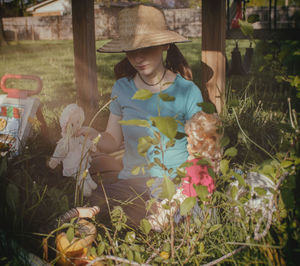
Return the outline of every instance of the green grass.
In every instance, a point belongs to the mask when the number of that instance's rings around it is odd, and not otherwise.
[[[43,111],[47,121],[50,121],[58,117],[63,107],[68,104],[76,101],[76,93],[74,71],[74,59],[73,42],[68,40],[63,41],[30,41],[10,42],[8,46],[0,47],[0,78],[6,73],[30,75],[38,75],[43,81],[43,91],[37,96],[43,104]],[[97,64],[98,89],[100,96],[99,106],[103,105],[108,99],[113,85],[115,81],[113,72],[113,68],[116,63],[124,57],[124,54],[103,54],[97,53],[96,58]],[[192,42],[178,45],[184,55],[192,68],[195,82],[200,88],[201,83],[200,72],[201,44],[201,39],[197,38],[192,40]],[[22,89],[32,89],[36,86],[35,82],[23,80],[19,81],[8,80],[7,85],[11,87],[16,87]],[[227,41],[228,45],[226,51],[227,56],[230,57],[230,53],[234,46],[234,41]],[[248,47],[248,41],[242,41],[239,47]],[[97,41],[96,46],[98,48],[106,41]]]

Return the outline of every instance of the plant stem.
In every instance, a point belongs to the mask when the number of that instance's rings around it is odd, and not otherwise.
[[[174,222],[173,215],[171,215],[170,218],[171,233],[170,237],[171,239],[170,238],[171,246],[171,258],[174,258],[175,253],[174,244]]]
[[[94,265],[95,262],[106,260],[114,260],[114,261],[123,263],[135,266],[152,266],[149,264],[142,264],[138,263],[122,258],[114,256],[106,255],[108,256],[105,256],[99,257],[91,261],[87,264],[87,266],[91,266]]]

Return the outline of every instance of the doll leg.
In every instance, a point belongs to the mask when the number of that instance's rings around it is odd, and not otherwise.
[[[97,185],[91,177],[89,173],[88,173],[85,181],[93,191],[94,190],[97,188]]]
[[[176,193],[170,201],[166,199],[160,202],[156,202],[151,206],[150,211],[152,214],[147,217],[152,229],[155,231],[160,232],[170,223],[169,220],[170,215],[172,215],[175,219],[175,223],[179,222],[179,220],[175,217],[179,211],[180,205],[184,200],[187,196],[183,195],[181,189],[177,189]],[[165,207],[163,206],[167,204],[170,206],[168,208],[164,208]]]
[[[150,224],[153,231],[160,232],[169,224],[169,220],[168,218],[170,214],[170,210],[162,208],[163,202],[155,202],[151,207],[151,208],[150,212],[154,213],[146,217]]]
[[[83,184],[83,173],[81,173],[77,181],[77,186],[78,186],[83,189],[83,193],[84,197],[90,197],[92,194],[92,190],[89,185],[86,179],[85,180]],[[76,179],[76,175],[74,178]]]

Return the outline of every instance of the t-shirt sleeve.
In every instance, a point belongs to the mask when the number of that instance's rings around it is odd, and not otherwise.
[[[201,107],[197,105],[197,103],[201,103],[203,102],[203,98],[200,90],[193,82],[190,88],[189,93],[187,100],[186,109],[186,120],[188,120],[196,113],[202,110],[202,108]]]
[[[111,99],[115,98],[110,104],[109,108],[111,113],[118,116],[122,116],[122,112],[121,107],[119,96],[119,92],[117,83],[114,84],[111,95]]]

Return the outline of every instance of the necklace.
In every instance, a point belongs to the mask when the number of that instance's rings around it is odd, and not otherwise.
[[[164,78],[167,71],[167,67],[166,69],[165,67],[164,72],[161,79],[156,83],[152,84],[148,83],[143,79],[139,73],[138,71],[137,73],[139,77],[142,81],[143,82],[147,85],[150,86],[155,86],[161,83],[161,82]]]

